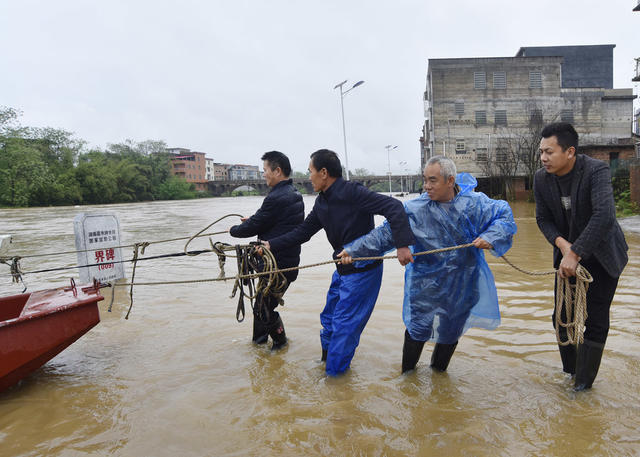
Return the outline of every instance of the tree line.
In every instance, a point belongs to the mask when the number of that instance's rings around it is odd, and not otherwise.
[[[18,120],[20,113],[12,108],[0,107],[0,206],[7,207],[47,206],[56,205],[113,203],[194,198],[199,195],[194,186],[182,178],[170,175],[169,155],[166,151],[166,144],[162,141],[135,142],[128,140],[122,143],[108,144],[105,149],[87,148],[86,142],[75,138],[73,133],[64,130],[51,128],[37,128],[21,126]]]

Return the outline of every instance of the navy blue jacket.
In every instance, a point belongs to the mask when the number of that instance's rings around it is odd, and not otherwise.
[[[402,204],[399,200],[371,191],[360,184],[339,178],[325,191],[319,193],[312,210],[301,225],[291,232],[281,236],[267,239],[273,252],[277,252],[290,246],[298,245],[307,241],[323,227],[333,250],[333,258],[337,259],[337,254],[342,250],[344,245],[369,232],[374,228],[374,214],[384,215],[391,227],[395,247],[404,247],[414,244],[415,240],[409,225],[408,218]],[[348,265],[336,264],[339,274],[348,274],[367,270],[376,266],[382,262],[378,261],[363,268],[355,268],[354,264]]]
[[[255,236],[262,240],[267,240],[289,232],[302,223],[304,219],[304,204],[301,195],[292,184],[292,178],[280,182],[273,187],[265,198],[261,206],[256,213],[241,224],[231,227],[230,233],[233,237],[244,238]],[[279,268],[286,268],[298,266],[300,261],[300,244],[293,244],[286,248],[273,253]],[[284,274],[290,283],[297,279],[298,271],[296,270]]]

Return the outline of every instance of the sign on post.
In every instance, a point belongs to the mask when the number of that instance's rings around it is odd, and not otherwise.
[[[94,214],[80,213],[74,219],[74,228],[78,262],[79,267],[91,265],[93,266],[80,268],[80,283],[90,283],[94,278],[103,283],[110,282],[125,277],[121,248],[115,247],[121,245],[120,225],[117,216],[112,213]]]

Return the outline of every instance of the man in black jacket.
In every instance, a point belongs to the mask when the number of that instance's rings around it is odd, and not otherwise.
[[[230,234],[235,237],[243,238],[256,236],[260,239],[269,239],[287,233],[304,221],[304,205],[301,194],[295,189],[289,176],[291,172],[290,162],[286,155],[278,151],[269,151],[262,156],[265,182],[272,188],[256,213],[248,218],[243,218],[241,224],[231,227]],[[265,297],[259,296],[254,306],[253,341],[257,344],[265,344],[270,335],[273,341],[272,349],[277,349],[285,345],[287,341],[281,317],[275,309],[278,305],[278,297],[272,296]],[[299,266],[300,256],[300,244],[294,244],[274,254],[279,269]],[[287,280],[287,287],[297,278],[298,270],[283,273]]]
[[[537,224],[545,237],[554,247],[554,267],[558,269],[560,278],[575,277],[578,261],[592,274],[594,280],[589,286],[586,299],[588,316],[585,324],[584,343],[577,348],[573,345],[559,346],[564,371],[575,375],[575,391],[591,388],[597,374],[609,328],[609,309],[622,271],[627,262],[627,245],[615,215],[615,207],[609,169],[606,163],[578,153],[578,135],[570,123],[548,124],[541,133],[540,154],[544,169],[537,170],[534,181]],[[566,329],[561,328],[559,332],[561,339],[566,338]]]
[[[384,215],[389,222],[392,230],[394,245],[397,249],[399,262],[403,265],[414,261],[408,246],[415,242],[404,207],[399,200],[370,191],[361,184],[343,180],[340,160],[334,151],[323,149],[312,153],[309,167],[310,179],[315,191],[319,193],[312,210],[301,225],[294,230],[278,237],[264,238],[266,246],[276,253],[305,242],[321,229],[325,230],[328,239],[333,249],[333,258],[338,259],[337,254],[342,251],[343,245],[371,231],[374,227],[374,214]],[[327,374],[335,376],[347,370],[358,346],[360,336],[372,312],[380,288],[382,273],[382,261],[378,260],[359,268],[352,265],[337,265],[327,296],[325,307],[320,316],[322,326],[321,343]]]

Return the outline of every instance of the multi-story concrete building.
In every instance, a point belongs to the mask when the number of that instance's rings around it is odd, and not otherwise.
[[[247,180],[262,179],[262,174],[258,166],[247,165],[239,164],[234,164],[229,167],[228,172],[228,180]]]
[[[542,124],[561,120],[573,123],[580,135],[580,151],[603,158],[617,159],[633,155],[633,144],[631,134],[633,96],[632,89],[613,89],[613,45],[588,46],[524,47],[513,57],[429,59],[426,90],[424,95],[425,117],[421,141],[423,164],[431,156],[441,154],[454,159],[460,171],[469,172],[479,177],[487,176],[488,164],[495,162],[504,164],[514,156],[514,148],[522,148],[526,137],[535,138]],[[520,164],[516,174],[525,175]]]
[[[228,170],[231,165],[229,164],[218,163],[214,163],[214,180],[218,181],[227,180],[229,179],[229,175]]]
[[[212,181],[215,179],[214,166],[214,160],[210,158],[206,157],[205,156],[206,166],[206,175],[205,177],[207,181]]]
[[[207,191],[206,166],[205,153],[192,151],[185,148],[168,148],[167,151],[171,154],[170,161],[170,170],[172,175],[183,177],[188,183],[193,183],[198,191]]]

